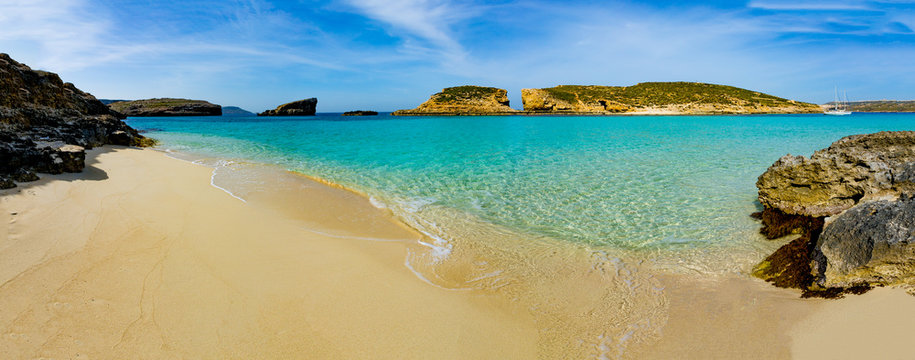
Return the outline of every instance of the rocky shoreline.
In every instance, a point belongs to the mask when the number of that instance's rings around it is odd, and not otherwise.
[[[805,296],[835,297],[847,292],[858,293],[875,286],[904,286],[911,292],[915,287],[915,131],[900,131],[848,136],[837,141],[827,148],[816,152],[809,158],[787,155],[779,159],[758,179],[759,199],[765,210],[755,215],[763,221],[761,232],[770,239],[796,234],[801,235],[775,252],[757,266],[753,274],[778,286],[803,289]]]
[[[35,70],[10,58],[7,54],[0,54],[0,88],[5,89],[0,95],[0,188],[16,187],[15,183],[39,180],[35,172],[55,174],[66,172],[80,172],[85,165],[85,150],[104,145],[149,146],[154,141],[144,137],[120,120],[124,116],[111,110],[93,96],[80,90],[70,83],[64,83],[57,74]]]

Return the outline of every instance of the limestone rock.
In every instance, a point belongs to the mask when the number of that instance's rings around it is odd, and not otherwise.
[[[397,110],[391,115],[400,116],[425,115],[439,116],[452,115],[507,115],[521,113],[510,107],[506,90],[491,87],[469,86],[447,87],[440,92],[433,95],[425,102],[415,109],[407,110]]]
[[[759,200],[765,207],[778,209],[786,213],[816,217],[831,216],[850,208],[863,199],[878,196],[895,188],[909,186],[915,172],[915,132],[903,131],[849,136],[837,141],[827,148],[816,152],[809,158],[787,155],[779,159],[763,174],[758,178]]]
[[[666,114],[675,115],[698,114],[751,114],[774,113],[816,113],[822,111],[818,105],[789,100],[758,92],[722,85],[686,82],[649,82],[628,86],[562,85],[557,87],[537,89],[522,89],[522,98],[525,112],[534,113],[569,114],[595,114],[599,115],[620,114]]]
[[[258,116],[313,116],[316,112],[317,98],[309,98],[284,104],[279,106],[273,110],[268,110],[258,114]]]
[[[80,171],[86,162],[84,149],[109,144],[140,146],[152,144],[152,140],[142,136],[121,121],[118,114],[110,109],[90,94],[81,91],[72,84],[63,82],[55,73],[34,70],[12,59],[6,54],[0,54],[0,128],[0,185],[6,187],[11,179],[19,181],[29,181],[38,180],[34,172],[58,173]]]
[[[818,270],[818,285],[825,287],[849,287],[863,284],[872,285],[915,285],[915,199],[906,196],[899,200],[885,200],[862,203],[836,217],[823,231],[815,248],[823,256],[816,257]]]
[[[222,115],[222,107],[203,100],[175,99],[174,98],[156,98],[150,99],[114,102],[108,105],[113,110],[126,116],[137,117],[159,117],[182,116],[218,116]]]
[[[833,295],[848,291],[855,292],[875,286],[891,285],[915,286],[915,206],[915,132],[901,131],[848,136],[817,152],[809,158],[788,155],[775,162],[758,180],[759,198],[764,207],[762,232],[771,238],[794,233],[802,234],[801,238],[781,248],[757,266],[753,274],[781,286],[799,287],[809,293]]]

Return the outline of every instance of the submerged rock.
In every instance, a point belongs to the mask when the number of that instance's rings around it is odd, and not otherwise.
[[[142,136],[121,121],[118,114],[110,109],[90,94],[81,91],[72,84],[63,82],[55,73],[34,70],[12,59],[6,54],[0,54],[0,102],[0,189],[15,185],[12,181],[33,181],[38,179],[34,172],[53,173],[80,172],[85,165],[85,149],[108,144],[140,146],[151,145],[153,141]]]
[[[848,136],[837,141],[827,148],[816,152],[810,159],[788,155],[775,162],[758,180],[759,200],[764,206],[762,232],[771,239],[793,233],[802,234],[800,238],[782,248],[758,265],[754,274],[780,286],[801,288],[810,293],[838,294],[844,291],[857,291],[874,286],[895,285],[915,286],[915,247],[911,246],[915,237],[915,132],[903,131]],[[778,260],[786,258],[795,259],[789,262]]]
[[[310,116],[315,115],[317,102],[318,102],[316,98],[309,98],[280,105],[275,110],[268,110],[258,114],[258,116]]]
[[[506,90],[491,87],[469,86],[448,87],[433,95],[425,102],[415,109],[407,110],[397,110],[391,115],[400,116],[427,115],[434,116],[457,115],[502,115],[519,114],[520,111],[510,108]]]
[[[203,100],[196,100],[169,98],[156,98],[152,99],[113,102],[108,105],[111,109],[127,116],[136,117],[159,117],[182,116],[218,116],[222,115],[222,107]]]

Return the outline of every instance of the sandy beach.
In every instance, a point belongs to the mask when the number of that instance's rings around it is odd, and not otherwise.
[[[600,268],[564,266],[590,254],[570,253],[529,261],[549,275],[489,290],[453,290],[430,284],[405,265],[405,257],[424,237],[355,193],[301,178],[286,196],[269,195],[249,204],[210,184],[214,169],[165,156],[161,151],[106,147],[90,151],[84,173],[50,176],[0,193],[0,347],[5,359],[56,358],[87,359],[124,358],[446,358],[464,359],[601,358],[853,358],[850,347],[872,354],[873,347],[847,340],[848,336],[871,335],[883,358],[905,358],[904,337],[915,330],[910,321],[915,299],[898,289],[883,289],[837,301],[799,299],[797,291],[777,289],[755,279],[735,275],[712,278],[674,274],[651,275],[661,300],[649,321],[627,324],[626,313],[642,309],[608,295],[622,290],[608,286]],[[567,339],[581,333],[583,343],[602,328],[630,329],[628,335],[600,337],[606,341],[581,345]],[[628,342],[633,332],[649,334]],[[553,299],[546,307],[538,299]],[[458,268],[443,273],[461,274]]]

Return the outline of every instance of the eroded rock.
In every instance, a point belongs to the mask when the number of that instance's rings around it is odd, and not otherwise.
[[[317,98],[309,98],[280,105],[275,110],[268,110],[258,114],[258,116],[313,116],[316,112]]]

